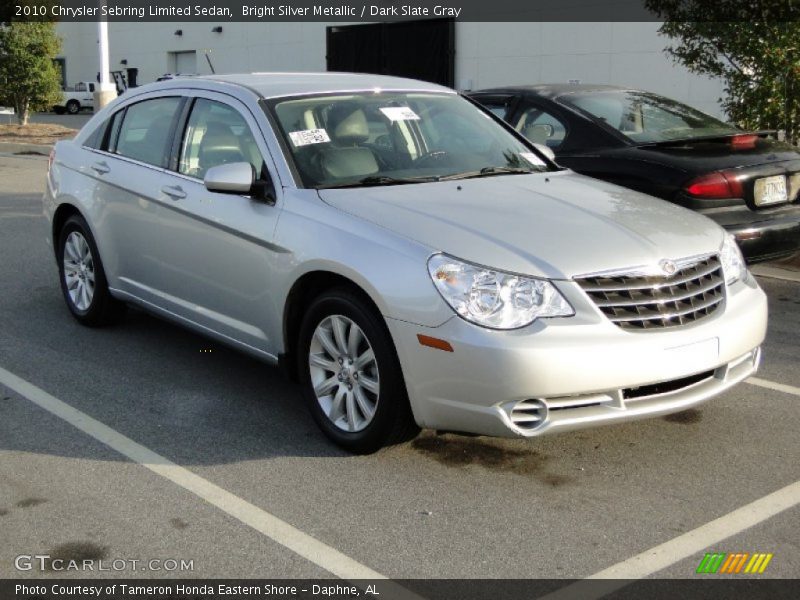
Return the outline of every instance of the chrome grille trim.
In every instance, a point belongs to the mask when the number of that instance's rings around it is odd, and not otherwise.
[[[670,301],[684,300],[704,292],[710,291],[717,287],[718,283],[715,281],[711,281],[704,286],[702,286],[695,290],[681,294],[675,295],[669,300],[660,300],[657,302],[664,303]],[[617,302],[612,300],[608,301],[604,300],[599,300],[595,303],[601,308],[608,306],[632,306],[640,303],[640,301],[634,300]]]
[[[638,330],[672,327],[691,323],[710,315],[721,305],[725,295],[725,282],[720,261],[717,255],[677,261],[678,269],[673,275],[664,275],[645,273],[639,270],[598,274],[581,277],[575,280],[600,310],[614,323],[623,329]]]
[[[662,287],[666,285],[678,285],[692,280],[692,279],[713,273],[717,267],[710,266],[699,272],[679,277],[675,277],[687,267],[683,266],[670,280],[668,284],[664,283],[655,287]],[[633,289],[649,289],[655,286],[649,283],[642,283],[641,287],[637,287],[623,284],[617,285],[588,285],[584,287],[585,291],[623,291]],[[657,276],[650,276],[637,273],[617,273],[619,274],[604,276],[587,277],[584,279],[610,279],[622,276],[633,278],[649,279]],[[691,265],[696,263],[688,263]]]

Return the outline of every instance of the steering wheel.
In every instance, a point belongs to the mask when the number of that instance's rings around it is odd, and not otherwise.
[[[425,166],[430,163],[435,163],[440,161],[446,158],[450,154],[444,150],[436,150],[434,151],[430,151],[423,154],[416,158],[414,162],[414,166]]]

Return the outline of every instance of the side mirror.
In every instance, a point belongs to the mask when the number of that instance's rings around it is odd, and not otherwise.
[[[554,162],[556,161],[555,153],[551,148],[543,144],[533,143],[533,146],[541,153]]]
[[[206,173],[204,179],[204,184],[207,190],[214,192],[224,193],[249,194],[255,181],[255,175],[254,170],[251,164],[246,162],[237,162],[233,163],[224,164],[209,168]]]

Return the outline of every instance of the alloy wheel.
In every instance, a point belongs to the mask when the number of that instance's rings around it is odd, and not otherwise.
[[[80,311],[87,311],[91,305],[95,290],[95,271],[94,262],[89,245],[85,237],[79,231],[72,231],[68,236],[65,242],[63,256],[64,278],[68,294],[74,306]]]
[[[323,412],[336,427],[345,432],[358,432],[366,428],[374,418],[380,393],[380,382],[377,362],[371,344],[362,330],[353,320],[341,315],[331,315],[322,320],[317,326],[312,337],[308,357],[312,385],[318,402]]]

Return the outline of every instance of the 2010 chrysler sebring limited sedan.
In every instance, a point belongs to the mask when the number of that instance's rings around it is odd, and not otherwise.
[[[415,435],[419,427],[501,436],[529,436],[680,411],[720,393],[756,371],[766,327],[766,301],[731,237],[709,219],[668,203],[557,167],[507,124],[448,89],[418,81],[376,76],[332,74],[253,74],[170,80],[130,91],[97,114],[73,141],[59,143],[53,152],[45,200],[65,303],[77,320],[91,326],[118,320],[128,303],[139,306],[264,359],[282,364],[300,383],[312,416],[331,440],[351,450],[364,453]]]

